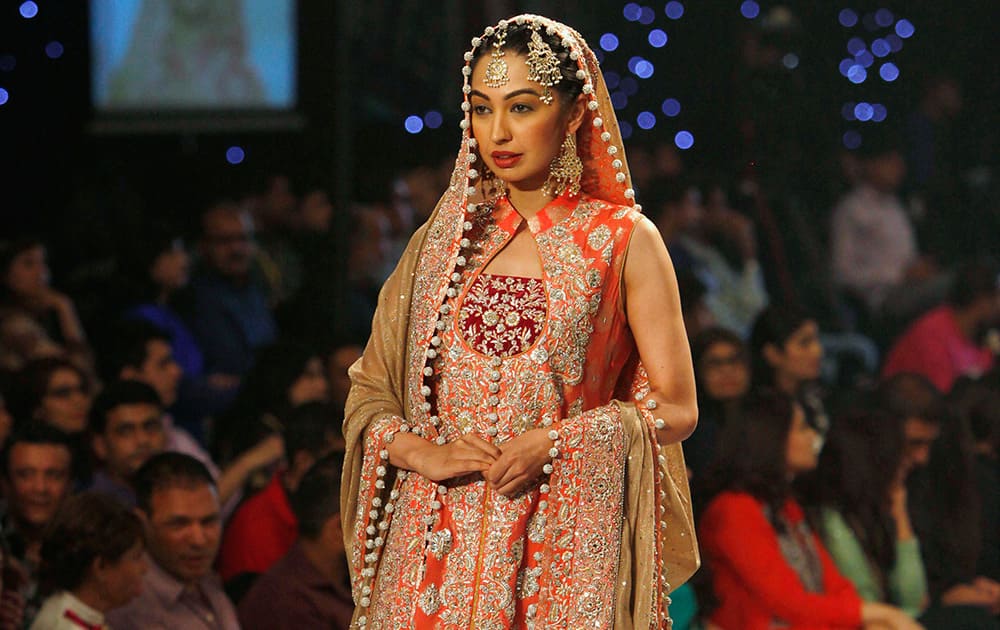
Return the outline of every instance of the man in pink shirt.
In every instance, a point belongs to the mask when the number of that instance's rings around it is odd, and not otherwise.
[[[977,377],[990,369],[995,361],[994,351],[982,345],[980,341],[988,330],[1000,323],[1000,278],[996,265],[976,262],[964,266],[957,274],[948,301],[919,318],[899,337],[889,352],[882,371],[883,379],[901,372],[910,372],[925,375],[941,392],[949,392],[956,379],[963,375]]]

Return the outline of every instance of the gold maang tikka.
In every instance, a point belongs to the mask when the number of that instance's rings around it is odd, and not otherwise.
[[[525,62],[529,69],[528,79],[538,83],[544,88],[540,100],[550,105],[554,99],[550,87],[559,83],[562,78],[558,58],[551,48],[542,38],[536,25],[532,30],[528,45],[529,54]]]
[[[486,68],[484,81],[487,86],[493,88],[501,87],[507,84],[509,80],[508,67],[506,62],[503,58],[505,54],[503,48],[506,42],[507,31],[505,26],[499,26],[495,32],[496,36],[493,45],[494,50],[491,55],[491,59]]]

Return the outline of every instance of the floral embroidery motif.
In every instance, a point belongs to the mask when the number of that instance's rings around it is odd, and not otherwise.
[[[509,357],[527,351],[535,342],[543,330],[547,312],[547,306],[543,281],[539,279],[494,275],[482,273],[476,278],[463,301],[459,317],[459,325],[465,338],[476,351],[489,356]]]
[[[431,583],[424,591],[421,595],[418,601],[421,610],[428,616],[433,615],[437,612],[440,606],[439,593],[437,587]]]

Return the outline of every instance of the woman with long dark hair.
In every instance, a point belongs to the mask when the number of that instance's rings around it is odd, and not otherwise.
[[[756,395],[746,402],[739,420],[727,424],[708,478],[708,494],[713,497],[702,515],[698,532],[718,604],[709,614],[710,622],[724,630],[765,630],[776,627],[817,630],[860,628],[879,623],[898,630],[921,627],[902,611],[889,605],[863,601],[849,581],[840,574],[818,535],[811,530],[793,491],[794,478],[816,468],[820,440],[814,428],[806,422],[803,408],[788,394],[770,391]]]

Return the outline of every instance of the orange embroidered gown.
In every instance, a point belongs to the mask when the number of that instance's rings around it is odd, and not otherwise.
[[[611,628],[621,539],[625,440],[614,397],[628,401],[637,358],[621,298],[623,264],[631,232],[640,215],[635,209],[598,200],[559,197],[527,222],[542,258],[543,278],[533,279],[481,274],[488,261],[509,241],[523,220],[505,199],[480,214],[466,228],[469,256],[453,280],[428,347],[422,390],[428,421],[385,417],[367,429],[362,476],[369,487],[381,478],[386,439],[405,424],[425,436],[451,440],[470,430],[497,445],[537,426],[557,430],[559,452],[551,472],[534,488],[511,500],[496,493],[477,475],[440,486],[417,475],[400,474],[392,488],[392,510],[377,524],[381,502],[373,492],[362,496],[356,517],[355,576],[378,557],[372,585],[365,587],[367,628]]]

